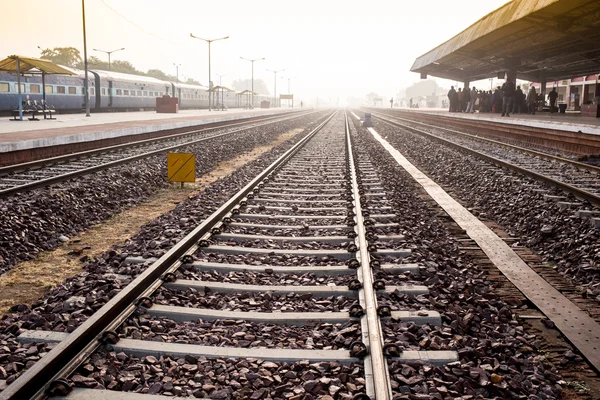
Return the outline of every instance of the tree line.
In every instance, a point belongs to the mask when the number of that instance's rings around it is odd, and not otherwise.
[[[78,49],[73,47],[57,47],[53,48],[41,49],[41,58],[46,59],[58,64],[73,68],[84,69],[83,59]],[[113,60],[110,65],[110,71],[143,76],[147,76],[166,81],[177,81],[177,77],[166,73],[158,69],[150,69],[146,72],[136,69],[134,65],[128,61],[120,60]],[[108,62],[102,60],[95,56],[88,56],[88,67],[92,69],[103,70],[109,71]],[[232,82],[232,89],[237,91],[250,90],[252,86],[251,79],[239,79]],[[265,82],[261,79],[255,79],[254,84],[254,88],[255,92],[269,95],[270,93]],[[201,85],[201,83],[190,77],[183,83]]]
[[[73,68],[84,69],[84,62],[79,50],[73,47],[57,47],[53,48],[42,49],[41,58],[46,59],[58,64]],[[110,65],[110,71],[136,75],[153,77],[157,79],[168,81],[177,81],[177,77],[166,73],[158,69],[149,69],[146,73],[135,68],[129,61],[119,60],[113,60]],[[95,56],[88,56],[88,67],[92,69],[103,70],[109,71],[108,62],[102,60]],[[201,83],[189,77],[184,83],[201,85]]]

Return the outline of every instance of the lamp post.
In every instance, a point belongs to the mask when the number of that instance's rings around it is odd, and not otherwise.
[[[82,0],[82,12],[83,30],[84,52],[84,69],[85,73],[84,90],[84,97],[85,103],[86,117],[90,117],[90,113],[89,94],[88,71],[87,48],[86,34],[85,11],[85,0]]]
[[[209,90],[209,111],[213,110],[212,109],[212,93],[211,88],[212,90],[211,83],[211,50],[210,52],[211,47],[211,43],[215,41],[227,39],[230,37],[228,36],[224,37],[215,39],[205,39],[198,37],[194,36],[191,32],[190,37],[197,39],[203,40],[208,43],[208,55],[209,77],[209,84],[208,82]]]
[[[179,81],[179,77],[178,79],[179,73],[178,75],[178,70],[181,65],[182,64],[178,64],[174,63],[173,64],[176,68],[176,79],[178,83]]]
[[[278,72],[282,72],[286,70],[285,69],[277,70],[271,70],[267,69],[268,72],[273,72],[274,74],[274,106],[277,107],[276,87],[276,77]]]
[[[108,56],[108,64],[109,72],[111,69],[111,54],[118,51],[124,50],[126,48],[120,48],[110,51],[106,51],[97,49],[93,49],[94,51],[103,52],[107,54]]]
[[[251,59],[240,57],[241,59],[246,60],[251,62],[252,66],[252,70],[251,91],[252,91],[251,98],[252,103],[251,104],[251,108],[255,107],[254,106],[254,88],[253,65],[255,61],[265,60],[265,58]]]
[[[223,111],[223,94],[222,81],[222,77],[226,75],[222,74],[216,74],[219,78],[219,86],[221,86],[221,107]],[[218,100],[218,95],[217,97],[217,102]]]
[[[287,78],[288,82],[288,95],[291,94],[291,88],[290,90],[291,84],[290,86],[291,79],[295,79],[297,77],[289,77]],[[293,100],[292,102],[292,109],[293,107]],[[285,77],[281,77],[282,79]],[[289,101],[288,104],[289,106]]]

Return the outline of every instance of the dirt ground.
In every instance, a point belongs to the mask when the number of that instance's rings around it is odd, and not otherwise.
[[[52,251],[41,252],[34,260],[22,262],[0,277],[0,314],[6,313],[14,304],[31,304],[50,290],[68,278],[82,272],[84,263],[80,259],[86,255],[90,257],[99,256],[114,246],[121,244],[137,233],[143,225],[170,211],[178,204],[199,192],[214,182],[227,176],[244,165],[256,159],[269,150],[300,133],[303,129],[294,129],[281,135],[269,145],[258,147],[237,157],[220,163],[211,171],[196,179],[196,183],[182,188],[175,184],[168,188],[159,190],[142,203],[126,210],[74,237],[68,242]]]

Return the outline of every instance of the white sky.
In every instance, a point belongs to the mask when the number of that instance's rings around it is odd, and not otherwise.
[[[419,75],[408,72],[415,58],[447,40],[508,0],[373,0],[360,2],[353,0],[302,0],[297,2],[268,0],[86,0],[88,56],[93,55],[105,59],[106,54],[94,52],[93,48],[108,50],[125,47],[125,51],[115,53],[111,58],[130,61],[138,70],[157,68],[175,75],[174,63],[182,64],[179,75],[193,77],[205,85],[208,80],[207,43],[189,37],[191,32],[200,37],[215,38],[230,35],[229,39],[211,44],[213,82],[218,83],[217,73],[224,74],[223,85],[229,85],[233,79],[250,78],[251,65],[239,57],[267,59],[255,63],[255,79],[262,78],[273,92],[273,75],[265,69],[286,70],[278,74],[277,93],[287,92],[287,77],[293,77],[290,90],[300,97],[338,98],[342,100],[350,96],[363,97],[366,93],[374,91],[389,98],[401,87],[406,87],[419,80]],[[81,13],[81,0],[29,0],[27,4],[13,0],[0,0],[4,18],[0,48],[0,58],[13,54],[40,56],[37,46],[44,48],[75,46],[83,52]],[[109,5],[133,24],[111,10]]]

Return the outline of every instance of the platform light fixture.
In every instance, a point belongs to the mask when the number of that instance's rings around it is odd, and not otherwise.
[[[179,73],[178,74],[179,67],[182,65],[180,64],[173,63],[173,64],[176,68],[176,79],[178,83],[179,81],[179,77],[178,79]]]
[[[190,33],[190,37],[197,39],[202,40],[208,43],[208,58],[209,76],[209,80],[208,84],[209,88],[209,111],[212,111],[212,86],[211,81],[212,83],[211,76],[211,43],[215,41],[229,39],[229,35],[221,38],[213,39],[206,39],[198,37]]]
[[[276,88],[276,81],[277,83],[276,77],[278,72],[282,72],[286,70],[285,69],[277,70],[271,70],[267,69],[268,72],[273,72],[274,74],[274,106],[277,107],[277,105],[278,107],[276,93],[277,95]]]
[[[219,78],[219,86],[221,86],[221,106],[223,110],[224,108],[224,106],[223,101],[224,103],[223,96],[222,81],[222,77],[226,75],[223,74],[216,74]],[[217,101],[219,100],[218,97],[218,92],[217,95]]]
[[[285,78],[288,80],[288,92],[286,93],[291,94],[291,85],[290,83],[292,79],[296,79],[296,77],[289,77]],[[292,102],[292,109],[293,107],[293,100]],[[284,79],[284,77],[280,77],[283,79]],[[288,103],[289,105],[289,102]]]
[[[110,72],[111,70],[111,54],[118,51],[125,50],[125,48],[121,48],[110,51],[106,51],[98,49],[92,49],[95,51],[106,53],[108,56],[108,68]]]
[[[240,59],[246,60],[251,62],[252,66],[251,85],[251,91],[252,91],[251,95],[251,99],[252,103],[251,102],[250,108],[253,108],[254,106],[254,79],[253,70],[254,72],[253,65],[255,61],[258,61],[265,60],[265,58],[251,59],[240,57]]]
[[[89,92],[88,71],[87,48],[86,32],[85,11],[85,0],[82,0],[82,17],[83,27],[84,61],[84,101],[85,105],[86,117],[90,117],[90,111]]]

